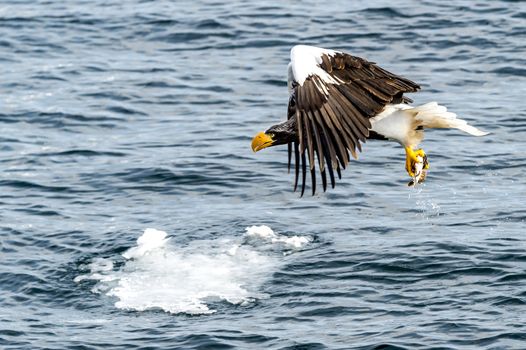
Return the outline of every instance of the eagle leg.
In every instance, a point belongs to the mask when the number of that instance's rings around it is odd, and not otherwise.
[[[421,175],[419,174],[425,170],[429,169],[429,164],[426,153],[422,149],[414,150],[410,147],[405,147],[406,155],[406,170],[409,176],[413,178],[416,182],[420,183],[424,181],[425,177],[425,172]],[[417,169],[417,165],[419,165],[421,169]]]

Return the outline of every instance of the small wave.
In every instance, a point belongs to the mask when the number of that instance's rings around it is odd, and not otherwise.
[[[122,157],[127,154],[122,152],[108,151],[98,151],[87,149],[71,149],[69,150],[54,152],[49,152],[35,153],[31,155],[42,157],[44,156],[49,157],[72,156],[95,157],[99,156],[118,157]]]
[[[506,66],[504,67],[498,68],[491,71],[493,73],[500,75],[510,76],[515,77],[519,76],[523,77],[526,76],[526,69],[522,68]]]
[[[118,298],[116,308],[139,311],[158,309],[171,313],[208,314],[216,312],[210,304],[216,302],[225,302],[236,305],[248,305],[257,299],[266,298],[265,294],[259,291],[262,285],[278,267],[285,253],[289,254],[307,245],[313,239],[305,236],[286,236],[278,234],[267,226],[252,226],[247,228],[245,236],[235,239],[209,240],[194,241],[185,246],[178,245],[164,231],[148,228],[137,240],[136,245],[123,253],[124,264],[117,264],[119,258],[109,259],[97,258],[85,267],[88,272],[75,278],[76,283],[92,280],[96,282],[91,291],[101,293]]]
[[[108,111],[113,112],[118,114],[133,115],[137,115],[146,116],[147,114],[141,111],[134,109],[121,106],[111,106],[106,108]]]

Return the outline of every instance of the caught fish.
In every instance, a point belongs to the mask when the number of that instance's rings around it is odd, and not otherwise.
[[[414,175],[413,179],[408,183],[408,186],[413,186],[413,187],[424,182],[427,174],[427,170],[429,167],[429,163],[426,156],[423,157],[419,156],[417,158],[417,162],[415,163],[413,171]]]

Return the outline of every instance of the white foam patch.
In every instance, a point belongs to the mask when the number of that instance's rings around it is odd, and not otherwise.
[[[246,229],[246,234],[242,237],[218,240],[198,240],[184,246],[178,245],[168,238],[166,232],[148,228],[137,240],[137,244],[121,255],[125,260],[123,265],[117,268],[114,259],[95,259],[84,267],[89,272],[74,278],[79,283],[89,279],[97,281],[91,291],[117,297],[116,307],[124,309],[141,311],[151,309],[160,309],[172,313],[207,314],[215,312],[210,303],[224,301],[233,304],[242,305],[267,296],[259,291],[262,285],[280,265],[283,259],[283,254],[276,254],[275,250],[285,253],[296,251],[312,240],[308,237],[300,236],[288,237],[274,233],[268,226],[253,226]]]
[[[303,236],[292,236],[290,237],[277,234],[268,226],[263,225],[261,226],[252,226],[246,228],[246,235],[249,237],[255,237],[260,238],[264,240],[270,241],[272,243],[281,243],[287,246],[295,248],[301,248],[313,240],[309,237]]]
[[[122,255],[127,259],[136,258],[143,256],[147,253],[156,249],[163,247],[167,241],[166,236],[167,236],[166,232],[150,228],[149,228],[144,231],[144,234],[137,239],[137,246],[131,248]]]

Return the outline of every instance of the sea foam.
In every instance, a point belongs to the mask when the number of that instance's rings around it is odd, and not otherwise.
[[[96,281],[91,291],[117,298],[115,306],[124,309],[140,311],[151,309],[160,309],[171,313],[208,314],[216,311],[213,307],[214,302],[225,302],[238,305],[246,305],[257,299],[267,298],[260,290],[264,282],[268,280],[283,261],[283,255],[267,249],[269,245],[279,251],[296,251],[312,240],[308,237],[300,236],[289,237],[277,234],[266,226],[247,227],[245,235],[229,239],[201,240],[193,241],[185,245],[177,245],[174,239],[167,238],[166,232],[149,228],[137,239],[136,245],[123,253],[124,263],[118,268],[114,262],[119,259],[95,259],[85,267],[89,271],[74,280],[79,283],[88,280]]]

